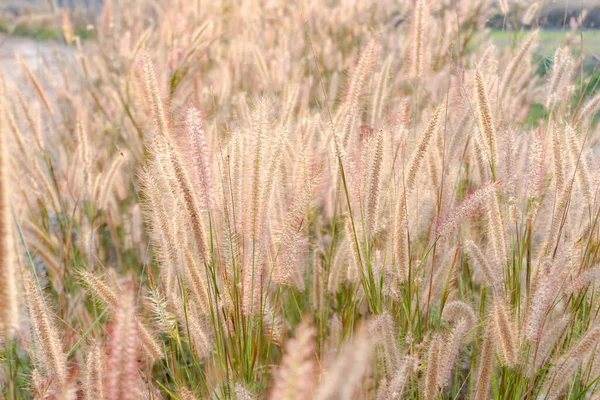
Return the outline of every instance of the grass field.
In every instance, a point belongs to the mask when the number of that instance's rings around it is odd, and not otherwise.
[[[45,50],[1,57],[0,72],[0,398],[73,400],[196,399],[348,400],[533,399],[600,399],[600,164],[596,151],[600,136],[595,120],[600,106],[593,67],[599,32],[511,31],[485,31],[485,21],[500,12],[492,2],[352,2],[219,1],[106,0],[88,41],[83,42],[68,11],[51,16],[61,22],[59,46],[9,37],[4,43]],[[583,39],[584,75],[580,74],[581,35]]]

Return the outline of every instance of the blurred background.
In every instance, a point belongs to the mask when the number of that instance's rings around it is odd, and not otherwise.
[[[509,10],[505,17],[499,0],[431,0],[431,4],[451,3],[455,1],[484,2],[495,4],[497,12],[481,25],[488,29],[489,37],[501,50],[509,46],[514,46],[532,28],[541,27],[540,44],[535,55],[539,68],[539,75],[543,76],[556,49],[567,42],[574,54],[580,55],[582,42],[584,43],[585,55],[582,62],[583,70],[586,75],[596,75],[595,67],[600,57],[600,0],[504,0]],[[17,52],[34,69],[43,64],[51,70],[53,66],[47,55],[72,51],[73,47],[65,44],[71,38],[65,38],[65,28],[86,43],[93,43],[95,34],[94,26],[96,17],[100,14],[104,2],[118,3],[122,0],[0,0],[0,68],[7,79],[18,79],[21,73],[16,61]],[[397,26],[406,23],[406,10],[414,0],[355,0],[368,2],[377,1],[390,1],[398,3],[397,15],[390,15],[389,21]],[[537,3],[536,18],[527,24],[523,22],[524,16],[533,3]],[[332,6],[347,0],[323,0],[324,4]],[[201,9],[203,0],[183,0],[196,2]],[[245,0],[237,0],[230,3],[243,3]],[[374,31],[379,28],[371,27]]]
[[[104,0],[1,0],[0,5],[0,32],[21,35],[30,35],[40,38],[58,38],[60,31],[60,26],[55,17],[56,12],[66,8],[70,11],[79,28],[85,28],[85,24],[92,22],[94,17],[101,9]],[[600,0],[550,0],[548,1],[537,1],[540,5],[536,24],[545,29],[561,29],[570,25],[573,20],[585,16],[581,28],[596,29],[600,26]],[[505,20],[499,9],[497,15],[488,21],[488,26],[492,28],[501,29],[504,24],[510,26],[512,17],[519,17],[519,14],[523,14],[534,1],[530,0],[507,0],[510,7],[509,17]],[[447,0],[431,0],[432,3],[452,2]],[[325,3],[339,4],[340,0],[329,0]],[[498,1],[490,0],[491,4]],[[476,2],[477,0],[466,0]]]

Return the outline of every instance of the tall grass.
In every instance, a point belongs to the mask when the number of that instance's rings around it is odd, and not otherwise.
[[[498,49],[490,41],[483,22],[495,12],[507,13],[510,2],[500,2],[500,11],[486,2],[264,2],[105,1],[93,42],[81,42],[72,31],[67,10],[62,12],[65,44],[48,63],[59,68],[34,68],[21,58],[23,81],[0,81],[0,321],[2,332],[1,396],[8,399],[260,399],[489,399],[591,399],[600,396],[598,346],[600,339],[600,254],[596,112],[600,103],[580,66],[584,54],[572,54],[571,45],[581,38],[574,24],[564,47],[557,49],[546,77],[537,76],[533,58],[539,32],[533,31],[513,47]],[[544,118],[528,125],[532,105],[544,107]],[[535,25],[536,8],[528,9],[526,20]]]

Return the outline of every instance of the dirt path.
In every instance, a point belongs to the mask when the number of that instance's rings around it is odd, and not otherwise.
[[[22,70],[17,60],[17,54],[20,55],[34,72],[39,72],[41,68],[45,65],[56,73],[58,68],[53,62],[54,56],[56,52],[60,55],[66,55],[73,50],[58,42],[48,41],[36,41],[28,38],[9,36],[0,33],[0,72],[6,81],[17,83],[24,78]],[[40,80],[43,80],[43,75],[38,75]]]

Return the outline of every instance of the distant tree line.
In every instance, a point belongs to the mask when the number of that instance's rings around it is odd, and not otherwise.
[[[569,27],[573,20],[578,20],[583,12],[585,13],[582,26],[587,29],[596,29],[600,28],[600,0],[597,4],[589,5],[589,2],[582,7],[578,4],[568,4],[559,1],[558,3],[545,5],[539,10],[537,19],[536,17],[529,26],[534,26],[549,29],[561,29],[565,27]],[[7,12],[16,16],[29,12],[34,12],[49,8],[50,4],[54,4],[55,7],[67,7],[73,10],[86,10],[92,12],[98,12],[102,6],[103,0],[2,0],[0,3],[0,12]],[[513,6],[507,16],[500,13],[495,14],[488,22],[488,26],[494,28],[501,28],[507,25],[513,25],[516,17],[518,21],[522,15],[526,12],[526,7],[521,6],[517,8]],[[402,23],[402,19],[396,23]]]
[[[560,29],[571,26],[572,21],[578,21],[583,13],[583,19],[581,26],[587,29],[596,29],[600,28],[600,2],[596,5],[582,7],[578,5],[552,4],[542,7],[538,13],[538,17],[532,21],[530,25],[547,29]],[[488,26],[495,28],[502,28],[503,24],[513,25],[516,17],[518,21],[522,15],[526,12],[526,8],[521,7],[520,9],[512,9],[506,17],[499,13],[493,16],[488,23]]]

